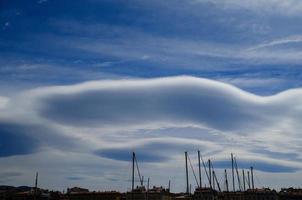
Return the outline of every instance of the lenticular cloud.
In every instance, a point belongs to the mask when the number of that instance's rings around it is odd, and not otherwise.
[[[192,124],[201,125],[222,131],[231,131],[242,134],[254,130],[258,131],[271,126],[281,125],[285,122],[291,123],[291,125],[296,126],[297,117],[301,116],[302,90],[291,91],[268,97],[262,97],[251,94],[229,85],[209,80],[189,77],[175,77],[173,78],[167,78],[143,80],[102,81],[96,82],[92,82],[71,86],[45,88],[45,91],[41,89],[37,91],[39,100],[42,106],[39,108],[38,113],[41,117],[60,123],[75,126],[131,126],[149,124],[184,124],[182,125]],[[295,130],[287,130],[291,132],[295,132]]]
[[[46,87],[25,91],[1,105],[4,108],[0,115],[1,122],[10,124],[10,130],[16,130],[12,125],[19,127],[26,127],[26,132],[13,133],[14,139],[35,138],[35,149],[23,151],[21,147],[16,153],[9,149],[1,149],[3,156],[20,155],[52,149],[56,149],[67,140],[69,145],[59,151],[71,151],[84,152],[105,159],[111,159],[119,161],[127,160],[127,153],[135,149],[145,156],[147,162],[167,162],[172,159],[176,159],[185,150],[201,149],[206,156],[212,156],[223,162],[228,152],[236,152],[245,163],[252,161],[262,167],[264,171],[274,172],[285,171],[291,172],[299,170],[301,166],[299,153],[301,149],[301,137],[299,120],[302,116],[302,89],[288,91],[272,96],[263,97],[246,92],[227,84],[200,78],[182,76],[166,78],[130,80],[96,81],[73,85]],[[5,137],[10,138],[9,132],[5,132]],[[39,131],[31,127],[39,127]],[[26,147],[27,140],[23,140]]]

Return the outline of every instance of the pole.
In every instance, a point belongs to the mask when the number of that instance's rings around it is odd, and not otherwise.
[[[212,175],[213,179],[212,182],[213,188],[215,191],[215,174],[214,170],[212,170]]]
[[[219,184],[215,171],[213,169],[213,175],[215,178],[215,179],[219,192],[221,192],[220,184]]]
[[[148,197],[149,192],[149,188],[150,178],[148,176],[147,185],[147,189],[146,196],[146,200],[148,200],[149,196]]]
[[[170,193],[170,191],[171,181],[169,179],[168,187]]]
[[[147,192],[149,190],[150,178],[148,176],[147,185]]]
[[[243,181],[243,190],[245,191],[246,190],[245,177],[245,173],[244,169],[242,169]]]
[[[236,162],[236,157],[234,157],[235,165],[235,166],[237,177],[238,182],[239,190],[242,191],[240,179],[240,175],[238,171],[237,160]]]
[[[34,200],[38,199],[37,198],[37,192],[38,178],[38,172],[36,172],[35,183],[34,197]]]
[[[253,171],[253,167],[251,165],[251,172],[252,186],[253,191],[255,189],[254,186],[254,178]]]
[[[248,186],[250,190],[251,188],[250,176],[250,172],[248,171],[247,171],[248,175]]]
[[[201,161],[200,156],[200,152],[198,149],[198,159],[199,173],[199,181],[200,189],[202,186],[201,172]]]
[[[225,180],[226,188],[227,192],[229,192],[228,179],[227,174],[227,170],[225,168]]]
[[[135,173],[134,175],[135,171],[134,172],[135,168],[135,152],[133,152],[132,157],[132,190],[131,194],[132,200],[134,199],[134,194],[133,196],[134,192],[134,179]]]
[[[210,183],[210,178],[208,173],[207,168],[203,159],[201,157],[201,159],[204,169],[205,172],[208,180]],[[205,187],[206,187],[206,186],[205,185]]]
[[[133,152],[132,161],[132,192],[134,189],[134,183],[135,169],[135,152]]]
[[[144,175],[143,177],[142,175],[141,186],[143,186],[144,179]]]
[[[235,185],[234,172],[234,162],[233,153],[231,153],[232,168],[232,178],[233,192],[235,192]]]
[[[185,152],[185,160],[186,174],[186,192],[188,195],[189,191],[189,185],[188,170],[188,165],[187,156],[187,152]]]
[[[209,183],[211,190],[212,188],[212,182],[211,173],[212,175],[211,170],[211,163],[210,159],[208,159],[208,163],[209,173]]]
[[[213,178],[212,180],[212,184],[214,191],[216,186],[215,183],[215,173],[213,168],[212,173]]]

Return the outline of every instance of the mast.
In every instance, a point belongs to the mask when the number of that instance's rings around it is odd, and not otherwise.
[[[205,172],[208,180],[210,183],[210,178],[208,173],[206,165],[203,159],[201,158],[204,169]]]
[[[135,152],[133,152],[132,155],[132,184],[131,199],[133,200],[134,198],[134,179],[135,173],[134,175],[135,171],[134,172],[135,168]]]
[[[252,183],[252,189],[254,190],[255,189],[254,186],[254,178],[253,171],[253,167],[251,165],[251,177],[252,181],[251,179]]]
[[[238,168],[237,164],[236,157],[234,157],[235,165],[235,166],[237,177],[239,188],[240,191],[242,191],[241,185],[239,171],[238,173]]]
[[[170,191],[171,181],[169,179],[168,187],[170,193]]]
[[[244,169],[242,169],[243,181],[243,190],[245,191],[246,190],[245,177],[245,173]]]
[[[147,185],[147,192],[149,190],[150,178],[148,176]],[[170,182],[169,181],[169,183],[170,183]]]
[[[186,174],[186,193],[189,194],[189,185],[188,170],[188,161],[186,160],[188,160],[187,156],[187,152],[185,152],[185,160]]]
[[[213,168],[212,170],[212,180],[213,178],[212,182],[213,188],[215,191],[215,173]]]
[[[251,188],[250,175],[250,173],[251,172],[247,171],[248,177],[248,186],[250,190]]]
[[[200,154],[200,150],[198,150],[198,159],[199,173],[199,183],[200,189],[202,186],[201,173],[201,165]]]
[[[188,154],[188,160],[193,174],[198,188],[199,188],[199,183],[197,179],[197,177],[194,170],[191,160]]]
[[[211,173],[212,175],[211,170],[211,161],[212,160],[208,159],[208,163],[209,177],[209,183],[211,190],[212,188],[212,181],[211,178],[212,180]]]
[[[140,183],[142,186],[142,180],[143,182],[142,176],[141,176],[138,164],[136,156],[134,157],[136,158],[134,158],[137,170],[137,171],[139,178]]]
[[[221,190],[217,177],[215,172],[213,168],[213,175],[215,179],[219,192],[221,192]],[[215,185],[215,184],[214,183],[214,185]]]
[[[227,192],[229,192],[228,179],[227,174],[227,170],[225,169],[224,173],[225,171],[225,183]]]
[[[37,198],[37,192],[38,178],[38,172],[36,172],[35,183],[34,197],[34,200],[38,199]]]
[[[132,157],[132,193],[134,189],[134,179],[135,173],[134,175],[135,171],[134,172],[135,168],[135,152],[133,152]]]
[[[233,153],[231,153],[232,168],[232,178],[233,192],[235,192],[235,186],[234,173],[234,162]]]
[[[149,198],[149,189],[150,179],[148,176],[147,185],[146,198],[146,200],[150,199]]]

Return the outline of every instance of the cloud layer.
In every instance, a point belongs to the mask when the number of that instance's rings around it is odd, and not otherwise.
[[[227,84],[210,80],[185,76],[168,78],[95,81],[66,86],[41,87],[2,98],[7,100],[2,104],[0,118],[0,131],[1,137],[0,162],[14,157],[31,156],[35,157],[42,153],[60,156],[60,154],[79,154],[98,159],[106,160],[113,167],[118,163],[130,160],[131,152],[136,151],[141,162],[145,162],[149,165],[162,165],[168,168],[173,162],[182,163],[184,150],[195,154],[199,148],[205,157],[214,159],[217,168],[230,168],[227,158],[230,152],[234,152],[238,157],[240,167],[245,168],[253,164],[258,171],[269,172],[298,173],[301,169],[301,137],[299,120],[302,114],[302,90],[298,89],[286,91],[273,96],[259,96],[249,93]],[[79,176],[70,174],[65,176],[67,181],[73,181],[85,178],[85,173]],[[82,156],[75,160],[80,169]],[[110,168],[106,168],[107,173],[111,173]],[[151,171],[152,175],[157,176],[155,171]]]

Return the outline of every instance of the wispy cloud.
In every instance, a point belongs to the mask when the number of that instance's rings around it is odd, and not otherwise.
[[[38,0],[37,3],[40,4],[46,3],[48,0]]]
[[[301,1],[297,0],[289,0],[285,1],[279,0],[257,0],[251,1],[229,0],[221,0],[223,1],[215,0],[195,0],[195,2],[210,2],[218,6],[222,6],[223,8],[230,9],[242,9],[251,10],[257,12],[266,12],[264,13],[269,14],[296,15],[300,15],[300,14],[302,10],[302,5]]]
[[[265,48],[277,46],[281,45],[294,43],[298,43],[302,42],[302,35],[293,35],[295,36],[290,36],[288,37],[275,40],[265,43],[257,45],[254,47],[247,49],[250,50],[255,50]]]

